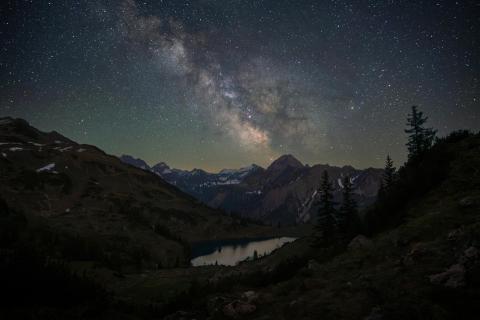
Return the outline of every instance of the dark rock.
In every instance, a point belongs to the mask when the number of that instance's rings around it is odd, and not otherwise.
[[[357,235],[356,237],[351,240],[348,246],[349,249],[358,249],[371,247],[372,243],[372,241],[363,235]]]
[[[476,263],[480,257],[480,252],[476,247],[472,246],[471,246],[465,250],[462,255],[459,259],[459,262],[468,268],[469,267]]]
[[[242,298],[246,299],[248,301],[246,302],[251,302],[257,300],[259,296],[255,291],[247,291],[242,294]]]
[[[256,310],[256,306],[253,304],[239,300],[236,300],[224,306],[223,310],[223,314],[227,317],[235,319],[237,319],[244,315],[247,315],[252,313]]]
[[[461,228],[458,228],[449,232],[447,236],[447,239],[450,241],[455,241],[459,239],[465,232],[463,227],[459,227]]]
[[[480,256],[480,252],[476,247],[472,246],[468,248],[464,251],[464,256],[468,259],[472,260],[476,259]]]
[[[461,264],[455,264],[450,266],[446,271],[436,274],[429,276],[429,279],[432,284],[441,285],[451,288],[459,288],[465,286],[465,267]]]
[[[459,202],[459,205],[464,208],[469,208],[474,207],[479,205],[479,200],[478,198],[470,197],[464,197],[466,198],[462,198]]]
[[[420,242],[413,244],[409,252],[404,256],[403,260],[403,264],[407,266],[410,266],[414,264],[424,257],[429,256],[433,254],[433,252],[428,243]]]

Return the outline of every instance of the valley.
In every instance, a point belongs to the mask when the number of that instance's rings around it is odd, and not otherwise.
[[[0,122],[0,206],[2,258],[2,281],[12,287],[11,306],[3,311],[7,317],[34,314],[46,319],[61,314],[66,317],[106,319],[121,317],[125,319],[272,319],[308,319],[320,317],[327,319],[374,319],[378,314],[387,319],[422,318],[450,319],[454,313],[465,319],[478,312],[475,301],[480,295],[478,278],[480,267],[479,184],[480,136],[466,132],[458,132],[440,140],[421,157],[399,169],[396,190],[362,211],[363,227],[351,238],[339,238],[329,247],[316,247],[314,226],[309,223],[282,226],[262,224],[209,207],[148,169],[127,164],[93,146],[78,144],[55,132],[41,132],[20,119],[2,118]],[[262,185],[283,186],[279,181],[291,181],[323,166],[304,167],[288,156],[275,161],[270,167],[245,176],[247,187],[262,176]],[[38,284],[34,289],[56,302],[44,305],[30,304],[29,296],[19,298],[30,284],[62,276],[68,281],[52,280],[52,289]],[[64,302],[59,295],[67,284],[78,296],[75,301]],[[328,167],[340,177],[345,169]],[[27,309],[15,303],[24,299]]]
[[[7,207],[12,208],[32,224],[45,227],[48,234],[68,238],[79,247],[79,255],[109,260],[119,268],[124,264],[129,268],[140,263],[150,267],[157,266],[189,265],[189,243],[212,239],[253,237],[279,234],[279,230],[251,223],[225,214],[218,210],[211,209],[167,183],[156,175],[124,164],[115,157],[107,154],[93,146],[79,145],[55,132],[45,133],[38,131],[23,120],[4,118],[0,120],[1,180],[1,196]]]
[[[0,320],[478,320],[480,316],[480,1],[159,0],[31,1],[2,0],[0,32]]]
[[[353,185],[355,199],[361,208],[366,207],[374,202],[382,178],[383,170],[372,168],[357,170],[350,166],[338,167],[326,165],[304,165],[292,155],[284,155],[273,161],[269,167],[265,169],[255,164],[239,169],[224,169],[217,173],[211,173],[198,169],[188,171],[171,168],[163,162],[150,167],[145,161],[124,155],[119,158],[124,162],[156,174],[171,184],[209,206],[214,208],[218,208],[241,217],[276,226],[294,225],[315,221],[316,216],[318,197],[317,191],[319,187],[321,174],[326,170],[334,183],[334,197],[336,202],[340,203],[343,186],[342,180],[345,176],[349,176]]]

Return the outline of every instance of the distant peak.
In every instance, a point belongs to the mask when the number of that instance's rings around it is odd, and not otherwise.
[[[158,168],[164,169],[166,168],[170,169],[170,167],[164,162],[160,162],[156,164],[151,168],[156,169],[160,169]]]
[[[246,167],[240,168],[240,171],[250,171],[254,170],[261,169],[261,167],[255,164],[252,164]]]
[[[130,155],[122,154],[120,157],[121,160],[130,160],[139,161],[143,161],[142,159],[138,158],[136,158]]]
[[[229,175],[227,174],[232,174],[238,172],[238,169],[223,169],[219,171],[218,174]]]
[[[120,156],[120,160],[123,162],[134,166],[145,170],[150,170],[150,168],[148,164],[143,160],[139,158],[135,158],[132,156],[123,154],[123,155]]]
[[[260,169],[261,167],[255,164],[251,164],[251,165],[237,169],[223,169],[219,171],[219,174],[226,175],[228,175],[238,173],[244,173],[254,171]]]
[[[271,171],[282,170],[288,167],[297,168],[302,168],[303,164],[291,154],[286,154],[288,155],[283,155],[271,163],[267,170]]]
[[[195,168],[189,172],[194,175],[201,174],[206,174],[207,172],[201,169]]]

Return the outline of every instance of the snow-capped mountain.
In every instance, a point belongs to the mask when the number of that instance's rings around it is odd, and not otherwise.
[[[130,164],[141,169],[150,171],[151,169],[150,167],[144,160],[127,155],[122,155],[120,158],[121,161],[125,163]]]
[[[141,160],[128,156],[122,156],[121,160],[132,165],[154,172],[168,182],[210,206],[216,208],[221,208],[228,212],[233,212],[246,217],[276,224],[290,224],[308,222],[315,216],[317,205],[317,192],[323,171],[327,171],[335,189],[334,194],[336,200],[341,201],[342,179],[345,175],[349,175],[353,185],[356,198],[360,206],[365,206],[373,202],[379,187],[383,170],[370,168],[363,170],[357,170],[350,166],[338,167],[326,165],[317,165],[311,166],[305,165],[291,155],[283,155],[276,160],[266,169],[254,164],[240,169],[224,169],[217,173],[210,173],[200,169],[194,169],[190,171],[175,169],[162,162],[150,167]]]
[[[212,187],[239,184],[247,177],[258,170],[263,170],[262,168],[254,164],[240,169],[224,169],[217,173],[213,173],[207,172],[201,169],[194,169],[190,171],[186,170],[171,168],[165,163],[161,162],[151,167],[144,161],[128,155],[122,155],[120,158],[123,162],[148,171],[151,171],[163,178],[168,182],[189,193],[195,196],[204,193],[204,189]],[[202,201],[203,199],[199,196]]]

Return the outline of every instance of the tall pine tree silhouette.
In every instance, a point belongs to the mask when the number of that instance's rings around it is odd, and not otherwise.
[[[395,175],[396,169],[393,165],[393,161],[389,155],[387,155],[384,172],[383,177],[383,187],[385,191],[389,190],[392,186],[395,180]]]
[[[337,223],[340,231],[346,236],[349,237],[353,235],[357,232],[358,224],[358,211],[357,204],[354,198],[353,189],[353,185],[350,176],[345,176],[342,180],[343,190],[342,194],[343,196],[343,200],[338,213],[338,219]]]
[[[333,196],[333,188],[332,184],[329,180],[328,172],[324,171],[322,175],[321,185],[319,190],[320,196],[320,204],[318,212],[317,221],[315,228],[316,233],[315,238],[315,246],[328,246],[332,239],[335,232],[335,217],[336,211],[334,207]]]
[[[412,106],[412,110],[407,119],[407,124],[408,128],[405,129],[405,133],[409,134],[407,145],[409,153],[408,158],[412,159],[416,157],[422,153],[430,148],[435,138],[436,130],[429,128],[425,128],[424,125],[428,119],[428,117],[424,116],[422,111],[418,111],[417,106]]]

